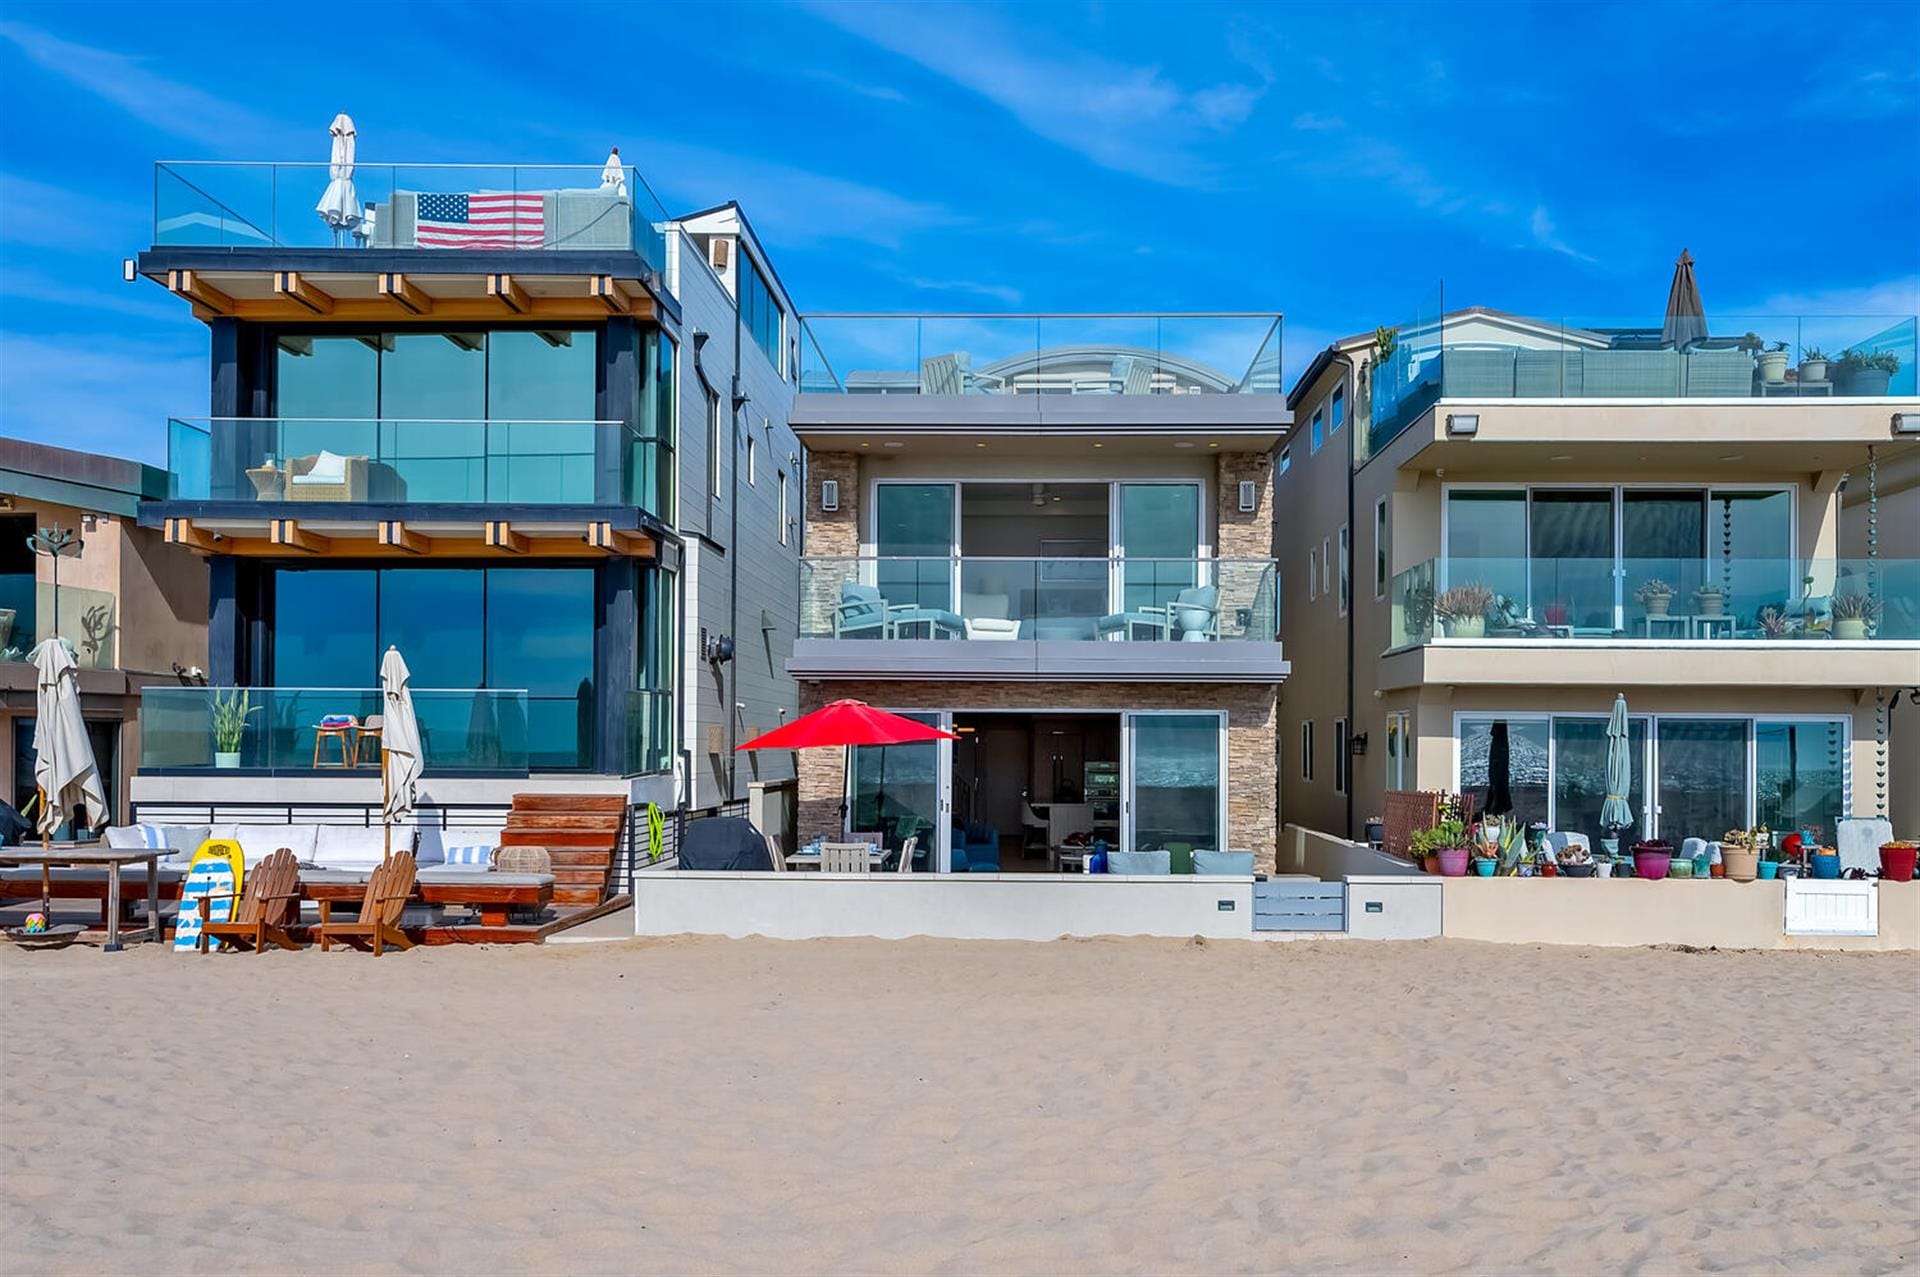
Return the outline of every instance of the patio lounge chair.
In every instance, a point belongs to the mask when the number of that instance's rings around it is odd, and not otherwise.
[[[966,630],[962,618],[944,610],[925,608],[911,604],[890,605],[877,587],[854,583],[841,585],[841,594],[833,616],[835,638],[868,637],[886,639],[898,637],[901,626],[927,625],[929,638],[960,638]]]
[[[1162,607],[1147,606],[1137,610],[1140,615],[1162,616],[1163,634],[1170,639],[1176,635],[1183,641],[1208,641],[1218,636],[1219,626],[1218,588],[1214,586],[1195,586],[1180,590],[1171,603]]]
[[[211,901],[231,896],[202,896],[197,900],[200,917],[199,952],[209,952],[210,939],[226,940],[241,949],[262,953],[270,943],[286,950],[298,950],[286,927],[300,897],[298,866],[292,849],[280,848],[247,871],[242,891],[230,921],[216,921],[211,918]]]
[[[1122,395],[1134,396],[1151,394],[1156,370],[1152,361],[1142,356],[1119,356],[1113,362],[1113,377]]]
[[[358,917],[352,921],[332,922],[330,901],[320,901],[321,919],[317,929],[323,951],[329,950],[334,940],[341,940],[355,947],[368,946],[377,958],[388,944],[409,950],[414,944],[399,927],[399,921],[414,890],[417,872],[412,852],[401,851],[371,873]]]
[[[344,456],[323,450],[313,456],[289,458],[285,498],[289,502],[362,502],[368,500],[369,457],[361,456]]]

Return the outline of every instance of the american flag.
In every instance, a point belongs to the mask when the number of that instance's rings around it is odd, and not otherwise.
[[[539,248],[544,245],[544,200],[540,194],[421,194],[417,196],[416,243],[421,247],[468,249],[494,249]]]

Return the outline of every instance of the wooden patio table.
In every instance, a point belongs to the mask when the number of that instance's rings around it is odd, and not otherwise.
[[[42,871],[43,898],[51,899],[51,869],[56,866],[80,868],[103,867],[107,869],[107,936],[104,952],[117,952],[124,948],[120,931],[121,903],[120,869],[126,865],[144,863],[147,869],[148,927],[128,934],[130,938],[159,941],[165,938],[160,916],[158,861],[173,853],[167,849],[115,849],[97,845],[62,847],[0,849],[0,866],[20,866],[38,864]]]

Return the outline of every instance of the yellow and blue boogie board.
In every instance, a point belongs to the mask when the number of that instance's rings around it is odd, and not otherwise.
[[[209,915],[212,922],[232,921],[242,886],[244,862],[241,846],[233,840],[210,839],[202,843],[192,859],[182,890],[174,937],[175,951],[192,950],[198,947],[201,929],[199,900],[204,897],[215,897],[209,901]]]

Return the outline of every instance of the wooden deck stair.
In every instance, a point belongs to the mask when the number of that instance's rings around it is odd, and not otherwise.
[[[626,816],[626,798],[621,795],[515,794],[500,845],[546,847],[551,858],[555,880],[553,900],[556,905],[585,905],[598,903],[606,893],[617,841]]]

